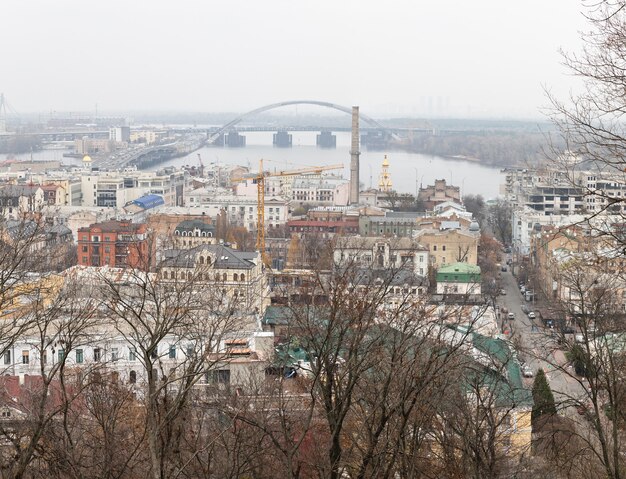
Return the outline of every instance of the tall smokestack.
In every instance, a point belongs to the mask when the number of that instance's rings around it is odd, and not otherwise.
[[[350,173],[350,204],[359,204],[359,158],[360,154],[359,147],[359,106],[352,106],[352,131],[350,155],[351,156]]]

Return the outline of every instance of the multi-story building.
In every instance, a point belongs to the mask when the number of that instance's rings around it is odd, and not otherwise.
[[[103,139],[84,138],[80,139],[76,139],[74,142],[74,148],[76,153],[83,155],[89,154],[108,153],[115,151],[115,142],[109,139]]]
[[[44,200],[45,204],[50,205],[62,205],[66,204],[66,199],[67,195],[64,187],[58,184],[47,184],[41,186],[44,193]]]
[[[124,267],[147,269],[150,264],[147,229],[145,224],[136,224],[126,221],[111,220],[101,223],[97,223],[78,230],[78,264],[84,266],[95,266]]]
[[[437,204],[448,201],[452,201],[457,203],[461,203],[460,190],[458,186],[447,185],[445,179],[435,180],[435,184],[427,186],[424,188],[420,188],[418,194],[418,200],[422,201],[427,209],[431,209]]]
[[[168,168],[154,172],[149,172],[133,170],[128,170],[121,172],[89,172],[81,175],[81,187],[82,193],[81,206],[88,206],[121,207],[131,201],[146,195],[152,194],[161,196],[166,206],[182,206],[183,202],[184,189],[188,176],[184,170],[176,170],[172,168]]]
[[[363,215],[359,217],[359,234],[363,236],[387,236],[410,237],[414,234],[414,232],[418,227],[418,221],[428,215],[428,213],[422,212],[394,212],[388,211],[381,215]]]
[[[0,207],[2,211],[2,215],[7,219],[20,219],[39,212],[45,203],[44,196],[44,192],[40,186],[36,185],[7,185],[0,188]]]
[[[258,205],[256,197],[237,196],[229,194],[224,194],[224,191],[210,188],[200,188],[186,193],[185,204],[191,208],[199,208],[212,217],[216,217],[224,210],[231,225],[244,227],[250,231],[256,231]],[[267,229],[275,228],[283,225],[287,222],[289,202],[281,197],[265,197],[265,224]]]
[[[315,177],[308,176],[294,177],[291,186],[290,197],[293,202],[301,204],[330,205],[341,206],[349,204],[349,181],[341,177],[322,175]]]
[[[269,303],[269,288],[260,253],[256,252],[242,252],[221,244],[203,244],[190,249],[165,250],[164,259],[159,266],[159,273],[164,280],[173,282],[188,281],[192,280],[214,291],[218,291],[221,298],[226,302],[230,302],[235,308],[253,315],[262,314]]]
[[[437,290],[437,294],[451,294],[468,295],[481,294],[481,270],[479,266],[469,264],[462,262],[454,263],[439,267],[436,274]]]
[[[480,239],[480,232],[477,226],[474,229],[470,228],[463,228],[458,220],[457,221],[442,222],[439,228],[427,228],[416,230],[415,239],[428,248],[430,256],[431,266],[437,268],[452,263],[462,262],[477,266],[478,256],[478,247]]]
[[[126,126],[116,126],[109,129],[109,139],[117,143],[128,143],[130,140],[130,127]]]
[[[398,269],[410,266],[414,274],[421,276],[428,276],[429,260],[429,250],[414,240],[407,238],[363,237],[354,236],[352,237],[338,237],[334,247],[333,257],[335,264],[340,266],[354,261],[366,268],[379,269]]]
[[[140,344],[131,340],[133,334],[129,331],[124,335],[119,332],[120,324],[115,326],[104,318],[80,336],[80,340],[74,341],[69,351],[61,339],[54,341],[42,348],[40,337],[24,335],[16,340],[12,348],[6,350],[0,358],[4,376],[20,378],[20,382],[26,382],[26,378],[40,376],[42,366],[47,373],[63,361],[67,374],[84,373],[108,374],[112,378],[131,387],[137,387],[136,393],[141,394],[147,380],[147,374]],[[274,335],[270,332],[247,330],[218,333],[219,340],[212,346],[212,351],[206,359],[208,371],[199,378],[196,388],[233,386],[244,390],[264,379],[266,369],[273,359]],[[152,371],[158,378],[170,371],[183,371],[188,358],[193,355],[202,356],[204,344],[198,341],[197,336],[178,335],[171,333],[164,336],[150,355],[162,366]]]
[[[217,239],[215,233],[215,227],[208,222],[198,219],[194,219],[190,220],[186,220],[179,223],[174,230],[173,237],[175,248],[191,248],[205,244],[217,244]]]
[[[311,209],[307,212],[306,218],[299,218],[288,220],[287,225],[291,234],[296,234],[301,236],[309,234],[317,235],[322,237],[329,238],[337,234],[350,235],[358,234],[359,210],[347,207],[319,207]]]
[[[512,235],[513,247],[516,253],[524,256],[530,254],[531,238],[533,231],[539,230],[544,226],[564,227],[573,224],[585,221],[585,215],[579,214],[569,215],[565,214],[561,215],[547,215],[527,207],[515,209],[512,214]]]
[[[501,191],[514,209],[522,209],[526,207],[545,215],[557,215],[605,211],[617,213],[626,211],[626,183],[622,177],[614,174],[593,172],[574,169],[567,171],[556,168],[528,169],[512,169],[504,169],[505,176],[505,183],[501,187]]]

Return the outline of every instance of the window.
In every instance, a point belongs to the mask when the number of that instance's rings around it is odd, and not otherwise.
[[[230,370],[214,370],[212,376],[212,382],[220,384],[229,384],[230,382]]]
[[[129,361],[135,361],[136,359],[136,348],[134,347],[130,347],[129,350]]]
[[[175,359],[176,357],[176,348],[173,344],[169,349],[169,358],[171,359]]]
[[[94,361],[99,362],[101,359],[101,348],[94,348]]]
[[[137,379],[137,375],[136,371],[132,370],[131,369],[129,376],[129,381],[131,384],[135,384]]]
[[[64,351],[64,349],[59,349],[58,352],[58,362],[62,362],[63,361],[65,356]]]
[[[239,274],[235,273],[233,275],[233,281],[238,281],[238,275]]]
[[[83,349],[77,349],[76,352],[76,363],[81,364],[79,363],[83,363],[84,359]]]
[[[87,245],[83,245],[82,247],[82,251],[83,253],[87,253],[88,251],[88,247]]]
[[[433,245],[433,251],[437,251],[437,245]]]
[[[118,348],[112,348],[111,351],[111,360],[114,361],[119,359],[119,357]]]
[[[22,364],[29,364],[29,351],[27,350],[22,350]]]
[[[442,251],[446,251],[446,245],[443,245],[442,247]]]
[[[4,364],[7,365],[11,364],[11,352],[10,350],[6,350],[4,354]]]

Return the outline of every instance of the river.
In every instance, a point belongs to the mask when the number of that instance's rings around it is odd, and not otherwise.
[[[499,168],[483,166],[475,162],[450,159],[398,150],[380,151],[369,151],[363,148],[360,157],[360,182],[366,188],[377,185],[384,155],[387,154],[390,165],[389,169],[394,187],[398,192],[415,194],[416,189],[420,184],[425,185],[433,184],[435,179],[445,179],[452,184],[460,186],[462,194],[480,194],[487,199],[498,197],[500,185],[504,180]],[[213,163],[248,166],[257,172],[259,159],[264,159],[265,168],[271,170],[296,169],[311,166],[338,164],[344,164],[343,176],[348,178],[350,159],[350,132],[337,132],[337,149],[322,149],[315,146],[317,132],[293,132],[293,148],[277,148],[272,146],[272,132],[250,132],[245,133],[247,146],[243,148],[213,147],[205,147],[189,155],[156,165],[153,169],[169,166],[198,165],[197,152],[201,155],[204,165],[208,166]],[[71,164],[77,164],[71,159],[62,157],[63,150],[43,150],[33,154],[33,160],[56,160]],[[16,155],[18,159],[26,160],[30,158],[30,154]]]

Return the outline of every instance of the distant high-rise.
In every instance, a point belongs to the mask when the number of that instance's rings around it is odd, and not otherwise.
[[[109,139],[116,142],[130,142],[130,127],[126,126],[117,126],[109,128]]]

